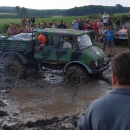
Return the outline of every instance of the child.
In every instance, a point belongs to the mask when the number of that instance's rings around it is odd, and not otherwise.
[[[107,31],[104,32],[105,37],[106,35],[107,42],[109,46],[110,52],[112,53],[115,48],[114,41],[113,40],[114,32],[111,28],[109,24],[107,27]]]

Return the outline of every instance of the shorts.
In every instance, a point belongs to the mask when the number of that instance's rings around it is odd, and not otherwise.
[[[103,26],[107,26],[109,24],[106,23],[102,23],[105,25]]]
[[[102,31],[103,31],[101,28],[99,31],[98,29],[99,35],[102,35]]]
[[[115,47],[114,41],[107,41],[109,48]]]

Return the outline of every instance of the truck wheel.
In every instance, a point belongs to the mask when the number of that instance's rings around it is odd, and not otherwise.
[[[25,80],[26,76],[26,72],[25,68],[23,64],[16,56],[12,55],[10,56],[9,54],[7,57],[3,57],[0,62],[0,68],[3,74],[3,75],[8,76],[14,77],[22,79],[24,78]]]
[[[67,69],[65,73],[65,82],[67,82],[71,84],[71,85],[75,85],[78,86],[82,84],[85,84],[90,81],[90,79],[89,75],[87,71],[81,67],[77,65],[78,66],[72,66]]]

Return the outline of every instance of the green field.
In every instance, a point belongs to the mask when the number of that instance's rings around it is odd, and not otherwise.
[[[50,23],[54,18],[56,21],[56,22],[60,23],[60,20],[65,20],[68,24],[72,22],[75,18],[82,18],[86,16],[78,16],[74,17],[76,16],[72,16],[70,17],[59,17],[45,18],[36,18],[35,21],[36,19],[36,24],[41,23],[43,21],[48,22],[46,23]],[[15,18],[1,18],[0,21],[0,26],[4,24],[9,24],[11,22],[17,23],[21,23],[21,19],[17,18],[19,19]]]

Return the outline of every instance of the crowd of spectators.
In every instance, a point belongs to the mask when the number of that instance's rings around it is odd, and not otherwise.
[[[58,23],[54,20],[47,25],[48,24],[44,21],[41,22],[36,25],[35,20],[35,18],[29,18],[28,20],[23,17],[21,20],[21,24],[19,24],[15,25],[14,23],[10,23],[10,25],[8,29],[8,35],[10,36],[15,34],[24,33],[29,33],[33,31],[38,31],[39,29],[50,28],[59,28],[66,29],[70,28],[78,30],[85,30],[83,31],[93,30],[95,34],[94,38],[96,42],[104,42],[103,49],[105,52],[105,47],[107,43],[107,39],[108,37],[106,33],[104,32],[108,31],[106,27],[108,25],[110,26],[109,30],[113,30],[113,26],[115,23],[115,26],[118,30],[120,27],[122,23],[118,16],[116,20],[114,23],[112,16],[113,15],[108,15],[105,11],[102,17],[96,20],[88,19],[85,20],[84,18],[78,19],[74,19],[74,21],[70,24],[72,25],[67,25],[65,20],[61,20],[60,23]],[[113,32],[112,37],[114,34]]]

